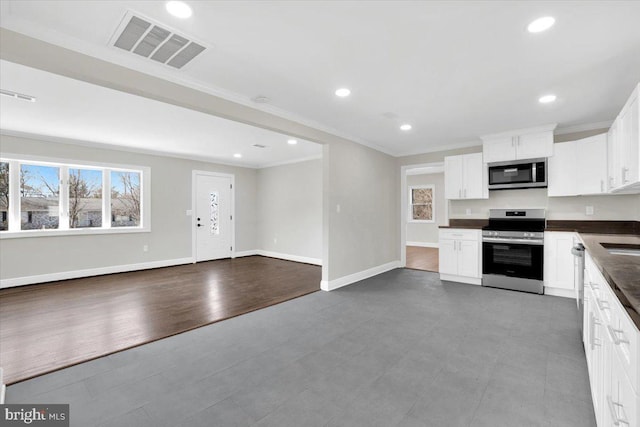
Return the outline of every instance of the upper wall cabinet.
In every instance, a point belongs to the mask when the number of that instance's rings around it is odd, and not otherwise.
[[[448,199],[488,199],[488,173],[486,165],[484,165],[482,153],[474,153],[465,155],[445,157],[444,174],[445,172],[445,197]]]
[[[608,142],[609,164],[609,171],[608,175],[610,191],[614,193],[640,193],[640,115],[639,98],[640,84],[638,84],[616,119],[609,133],[610,138]]]
[[[607,133],[598,135],[574,141],[554,144],[554,155],[548,159],[548,193],[549,197],[558,196],[568,196],[602,194],[608,192],[607,177]]]
[[[551,157],[553,154],[553,134],[556,124],[540,127],[507,132],[482,137],[483,143],[483,158],[485,163],[515,160]]]

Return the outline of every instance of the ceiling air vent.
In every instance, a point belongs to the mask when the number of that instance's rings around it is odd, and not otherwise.
[[[176,68],[181,68],[206,49],[203,45],[198,43],[183,35],[177,34],[167,26],[159,24],[128,11],[109,43],[116,47]]]

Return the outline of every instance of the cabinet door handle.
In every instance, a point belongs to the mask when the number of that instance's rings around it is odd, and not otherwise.
[[[600,180],[600,183],[601,193],[604,193],[605,189],[604,191],[604,180]]]
[[[614,178],[613,176],[609,176],[609,189],[610,189],[614,188],[615,184],[614,182]]]
[[[511,146],[514,147],[515,147],[515,137],[512,137]]]
[[[462,198],[462,191],[463,190],[459,189],[459,198]]]
[[[608,310],[609,310],[608,303],[608,301],[602,301],[596,296],[595,298],[597,306],[601,311]]]
[[[624,167],[622,167],[622,183],[625,184],[628,182],[626,175],[629,170],[628,168]]]
[[[624,407],[621,404],[613,402],[613,401],[610,395],[607,395],[607,403],[611,416],[613,423],[615,426],[619,426],[621,422],[622,423],[629,425],[628,424],[625,420],[618,418],[617,413],[615,406],[617,406]]]
[[[467,196],[467,194],[466,187],[463,191],[463,197],[466,198]]]
[[[629,343],[628,339],[623,338],[619,338],[617,334],[621,334],[625,333],[623,331],[618,329],[614,329],[611,325],[607,325],[607,328],[610,334],[615,345],[619,345],[622,343]]]

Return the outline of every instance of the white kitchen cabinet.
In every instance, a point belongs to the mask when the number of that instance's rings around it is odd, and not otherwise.
[[[588,253],[585,251],[585,293],[583,341],[584,341],[591,390],[597,426],[638,426],[640,422],[640,369],[639,365],[640,345],[640,332],[637,328]]]
[[[483,158],[482,153],[473,153],[471,154],[445,157],[444,174],[445,172],[445,198],[450,199],[484,199],[488,198],[488,171],[486,167],[483,163]]]
[[[549,158],[547,164],[548,170],[547,174],[548,184],[548,190],[547,192],[549,197],[564,196],[573,196],[578,194],[577,183],[577,177],[578,169],[576,159],[576,144],[573,142],[562,143],[554,144],[554,153],[553,157]]]
[[[640,109],[638,95],[640,88],[640,84],[638,84],[616,119],[614,123],[615,128],[614,135],[610,142],[609,152],[617,155],[610,163],[609,175],[611,187],[611,191],[615,193],[636,193],[640,192]]]
[[[441,280],[447,280],[480,285],[481,283],[481,230],[469,229],[441,229],[439,233],[439,270]]]
[[[574,279],[575,275],[574,262],[574,257],[571,250],[574,245],[575,232],[544,232],[544,276],[545,294],[575,298]]]
[[[556,126],[555,124],[537,128],[515,131],[492,135],[483,136],[483,154],[485,163],[505,161],[530,159],[551,157],[553,154],[553,130]]]
[[[601,134],[578,140],[554,144],[554,155],[548,159],[548,197],[603,194],[608,193],[607,176],[607,134]]]

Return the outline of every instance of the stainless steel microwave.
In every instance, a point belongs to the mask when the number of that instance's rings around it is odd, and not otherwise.
[[[543,158],[541,159],[534,159],[513,161],[488,163],[488,190],[514,189],[531,188],[542,188],[547,187],[547,160]]]

